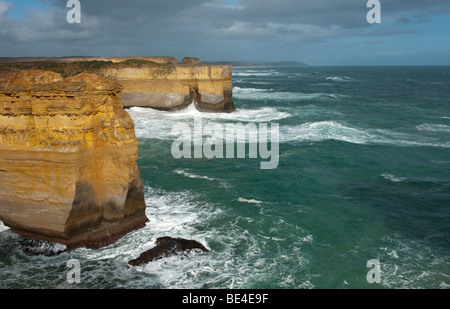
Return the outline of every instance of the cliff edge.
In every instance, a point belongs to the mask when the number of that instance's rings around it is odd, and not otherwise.
[[[125,107],[149,107],[161,110],[175,110],[184,108],[190,104],[194,103],[199,111],[206,112],[231,112],[236,110],[232,96],[232,67],[228,65],[205,65],[197,58],[185,57],[181,64],[177,64],[176,59],[171,57],[144,57],[132,58],[128,57],[116,58],[23,58],[11,59],[0,59],[0,71],[13,71],[27,69],[37,69],[55,72],[60,74],[64,77],[69,77],[85,72],[93,73],[115,81],[123,87],[122,96],[122,102]]]
[[[231,79],[232,73],[231,66],[194,65],[190,64],[180,64],[180,65],[165,67],[156,66],[132,68],[123,67],[115,68],[107,68],[103,70],[102,75],[110,79],[115,80],[123,86],[122,101],[125,107],[149,107],[161,110],[175,110],[184,108],[191,104],[195,104],[198,110],[204,112],[231,112],[236,109],[233,102],[232,95],[232,83]]]
[[[61,75],[53,72],[37,70],[24,70],[0,75],[0,219],[16,233],[26,236],[65,244],[69,250],[78,247],[99,248],[110,244],[131,231],[143,227],[148,220],[145,214],[144,187],[137,165],[138,143],[134,133],[134,124],[128,113],[124,111],[120,97],[121,87],[118,83],[90,73],[84,73],[64,79]]]

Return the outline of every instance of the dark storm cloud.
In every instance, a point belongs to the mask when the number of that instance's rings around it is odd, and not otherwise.
[[[308,23],[322,26],[337,25],[345,27],[366,26],[365,16],[368,10],[366,6],[367,1],[363,0],[340,0],[336,1],[324,0],[279,0],[275,1],[269,0],[242,0],[241,2],[245,8],[242,12],[242,15],[252,19],[263,20],[271,20]],[[380,0],[383,15],[387,16],[396,15],[404,15],[415,14],[432,15],[450,11],[450,2],[446,0]]]
[[[12,0],[0,0],[0,56],[10,55],[29,55],[33,53],[45,54],[132,55],[161,54],[174,55],[174,51],[182,49],[194,55],[215,54],[223,58],[231,49],[231,45],[244,41],[249,50],[257,48],[250,42],[273,44],[294,44],[332,41],[342,38],[369,36],[390,36],[401,33],[410,33],[401,26],[417,23],[425,23],[432,16],[450,12],[450,0],[381,0],[383,22],[392,20],[392,25],[375,32],[367,32],[370,27],[366,20],[367,11],[366,0],[244,0],[235,1],[227,0],[127,0],[80,0],[82,7],[82,24],[68,24],[66,20],[67,9],[65,0],[39,0],[43,3],[49,4],[50,9],[31,9],[24,18],[10,18],[5,15],[13,4]]]
[[[278,24],[276,32],[282,34],[283,30],[295,32],[301,37],[305,37],[308,33],[335,36],[356,32],[352,31],[348,32],[347,29],[365,29],[370,27],[366,20],[366,16],[369,9],[365,0],[341,0],[337,1],[323,0],[276,0],[240,0],[241,9],[236,11],[228,20],[228,24],[236,25],[227,32],[239,35],[237,28],[242,28],[242,36],[248,28],[261,29],[272,25],[272,29]],[[414,22],[425,22],[427,17],[450,12],[450,0],[432,0],[428,1],[418,0],[381,0],[383,21],[396,20]],[[268,36],[271,37],[271,32],[267,31]],[[220,30],[226,30],[225,26]],[[250,36],[252,31],[248,31]]]

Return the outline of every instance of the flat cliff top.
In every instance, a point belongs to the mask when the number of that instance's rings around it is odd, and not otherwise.
[[[81,73],[90,73],[111,78],[110,74],[104,74],[112,69],[133,69],[148,68],[158,73],[158,75],[167,75],[173,72],[178,68],[199,68],[210,67],[223,68],[227,71],[231,71],[231,67],[227,65],[207,65],[203,64],[199,61],[192,61],[191,59],[180,64],[176,64],[176,59],[171,57],[139,57],[135,58],[127,57],[119,58],[0,58],[0,74],[7,72],[14,72],[24,70],[36,70],[51,71],[59,74],[64,78],[77,75]]]
[[[85,90],[95,90],[100,91],[105,90],[114,92],[119,91],[123,88],[115,82],[100,76],[90,73],[84,72],[64,79],[60,74],[51,71],[37,70],[32,70],[24,70],[0,72],[0,92],[5,93],[34,90],[35,91],[45,90],[48,91],[52,90],[79,91],[81,85],[87,89]]]
[[[0,74],[3,72],[19,71],[24,70],[36,70],[51,71],[62,75],[64,78],[77,75],[81,73],[91,73],[101,75],[104,70],[112,68],[135,68],[150,67],[168,71],[174,70],[176,64],[170,63],[160,63],[144,59],[129,59],[119,62],[100,60],[84,60],[80,58],[79,61],[71,62],[49,61],[27,61],[21,62],[19,58],[17,62],[0,62]]]
[[[18,58],[0,57],[0,64],[15,63],[35,63],[39,62],[50,63],[70,63],[84,61],[98,61],[121,62],[129,60],[142,60],[151,61],[157,63],[165,64],[166,63],[177,64],[177,60],[173,57],[165,56],[160,57],[20,57]]]

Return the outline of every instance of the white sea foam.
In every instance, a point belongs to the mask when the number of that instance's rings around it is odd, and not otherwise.
[[[428,139],[422,136],[397,132],[388,130],[376,129],[365,129],[352,126],[348,124],[335,121],[322,121],[318,122],[310,122],[295,126],[280,126],[280,142],[318,142],[328,140],[335,140],[358,144],[379,144],[392,145],[402,147],[435,147],[450,148],[450,142],[443,142],[432,139]]]
[[[393,145],[401,147],[431,147],[450,148],[450,142],[415,134],[398,132],[384,129],[368,128],[360,128],[334,120],[329,121],[309,122],[298,125],[286,125],[280,126],[280,142],[302,142],[306,141],[317,142],[328,140],[336,140],[359,144],[378,144]],[[135,130],[137,138],[152,138],[166,140],[172,140],[178,136],[171,135],[171,129],[176,122],[186,122],[193,125],[194,116],[202,116],[204,126],[211,121],[220,123],[227,122],[245,122],[266,123],[288,118],[294,115],[286,111],[281,111],[273,107],[262,107],[254,109],[240,109],[231,113],[201,113],[192,104],[185,109],[173,112],[167,112],[146,108],[134,107],[128,110],[135,123]],[[450,126],[424,124],[417,127],[418,131],[449,132]],[[307,110],[301,113],[311,112]]]
[[[370,139],[370,134],[359,129],[333,121],[323,121],[319,122],[306,123],[298,126],[285,126],[280,128],[280,141],[284,142],[299,141],[297,142],[306,141],[311,141],[338,140],[358,144],[366,144]]]
[[[436,132],[450,132],[450,126],[446,125],[438,124],[433,124],[425,123],[418,126],[416,126],[417,130],[423,131]]]
[[[209,204],[202,196],[192,191],[172,192],[146,187],[147,216],[152,220],[144,229],[133,232],[125,240],[120,240],[115,248],[109,249],[114,257],[114,252],[121,254],[115,258],[128,259],[136,257],[144,251],[152,248],[157,237],[168,236],[180,237],[199,240],[212,252],[206,253],[195,251],[184,254],[172,256],[136,267],[131,267],[128,276],[135,276],[140,273],[145,274],[146,280],[141,280],[140,284],[147,287],[152,285],[170,288],[201,288],[209,285],[219,288],[246,288],[262,280],[270,279],[271,274],[279,272],[283,265],[283,261],[294,259],[299,261],[299,268],[308,263],[302,251],[302,245],[312,242],[312,235],[301,229],[295,229],[295,235],[298,240],[292,250],[278,252],[279,259],[274,259],[264,254],[263,250],[272,243],[286,240],[277,236],[278,229],[286,229],[286,222],[276,225],[269,231],[261,230],[261,234],[252,234],[244,227],[250,224],[258,226],[267,220],[266,215],[250,217],[232,215],[213,204]],[[292,275],[292,280],[288,280],[279,286],[294,287],[302,284]],[[261,201],[250,199],[240,198],[246,202],[264,205]],[[102,254],[98,254],[98,258],[105,254],[105,248]],[[227,221],[225,225],[221,224],[223,220]]]
[[[324,80],[329,80],[337,82],[348,82],[353,80],[352,78],[345,76],[330,76],[332,77],[328,77]]]
[[[5,226],[3,222],[1,220],[0,222],[0,233],[4,231],[9,230],[9,227]]]
[[[253,84],[259,85],[257,84],[262,85],[269,85],[274,83],[266,82],[250,82]]]
[[[269,122],[275,120],[283,119],[291,116],[289,113],[280,111],[272,107],[263,107],[252,109],[239,108],[238,110],[230,113],[203,113],[197,110],[193,103],[186,108],[178,111],[170,112],[159,111],[149,108],[140,108],[134,107],[129,110],[133,119],[148,119],[157,121],[168,122],[171,124],[175,121],[192,120],[194,116],[200,116],[206,120],[223,120],[257,122]]]
[[[247,199],[240,197],[238,199],[239,202],[245,203],[256,204],[260,204],[264,202],[258,200],[252,199]]]
[[[429,147],[450,148],[450,141],[440,141],[432,138],[428,138],[424,136],[414,134],[397,132],[389,130],[381,129],[371,129],[373,136],[370,141],[370,142],[374,144],[382,144],[393,145],[403,147]]]
[[[279,73],[275,71],[265,72],[260,72],[256,71],[252,72],[251,71],[248,71],[244,72],[233,72],[233,76],[251,77],[252,76],[258,77],[265,76],[278,76],[279,74]]]
[[[252,100],[278,100],[282,101],[305,100],[309,100],[321,97],[328,97],[328,94],[320,93],[306,93],[284,92],[276,92],[271,89],[245,88],[234,86],[233,89],[233,97],[241,99]]]
[[[402,182],[406,181],[406,178],[402,177],[398,177],[393,175],[393,174],[384,173],[380,175],[382,177],[387,180],[389,180],[393,182]]]
[[[174,170],[175,173],[181,175],[182,175],[189,178],[196,179],[202,179],[212,181],[218,180],[216,178],[212,178],[207,176],[198,175],[181,169],[176,169],[178,170]]]
[[[201,288],[207,285],[225,288],[243,288],[255,281],[260,280],[263,276],[270,275],[267,269],[279,267],[278,261],[268,258],[261,258],[262,254],[261,250],[267,242],[276,241],[272,239],[262,239],[256,235],[251,234],[240,226],[240,222],[255,219],[244,217],[229,217],[226,226],[216,223],[210,226],[208,222],[219,217],[223,218],[227,214],[218,207],[208,203],[200,196],[193,192],[186,191],[180,192],[170,192],[146,187],[147,216],[152,219],[147,227],[135,232],[117,246],[116,251],[127,252],[123,257],[134,258],[144,251],[152,248],[157,237],[168,235],[198,240],[212,251],[208,253],[195,251],[185,254],[172,256],[136,267],[132,267],[130,275],[142,273],[156,286],[171,288]],[[236,254],[236,248],[245,245],[246,251]],[[150,285],[148,279],[140,284]]]
[[[431,163],[436,164],[450,164],[450,161],[448,160],[430,160]]]
[[[445,256],[444,258],[438,254],[424,242],[413,241],[394,234],[395,235],[385,236],[382,240],[386,245],[379,248],[382,273],[382,277],[381,284],[388,288],[405,289],[423,288],[427,283],[436,281],[436,278],[444,278],[449,279],[448,275],[442,272],[442,268],[438,266],[434,267],[433,265],[446,265]]]
[[[138,138],[150,138],[166,140],[172,140],[177,136],[172,136],[171,132],[173,125],[178,122],[184,122],[193,125],[193,121],[194,117],[202,117],[203,126],[211,122],[223,123],[224,122],[245,122],[266,123],[288,118],[291,114],[272,107],[262,107],[254,109],[245,109],[241,108],[234,112],[230,113],[201,113],[196,109],[193,103],[186,108],[180,111],[168,112],[147,108],[134,107],[128,110],[135,124],[135,133]]]

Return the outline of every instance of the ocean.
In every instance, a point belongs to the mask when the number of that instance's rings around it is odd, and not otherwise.
[[[450,67],[234,67],[233,72],[233,99],[238,111],[227,114],[199,113],[193,105],[182,111],[167,112],[135,107],[128,110],[134,121],[139,147],[138,165],[144,182],[149,222],[145,228],[130,233],[112,245],[99,250],[79,249],[52,256],[27,254],[19,237],[0,224],[0,288],[77,288],[100,289],[114,288],[177,289],[397,289],[449,289],[450,282]],[[277,168],[260,169],[261,158],[174,158],[171,150],[175,137],[172,128],[177,122],[193,126],[195,117],[201,117],[204,124],[279,124],[279,151]],[[192,251],[133,267],[126,263],[151,247],[161,235],[200,240],[211,252]],[[80,283],[68,283],[68,262],[71,258],[80,262]],[[45,252],[58,249],[57,245],[39,243],[40,249]],[[215,136],[204,136],[205,141]]]

